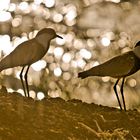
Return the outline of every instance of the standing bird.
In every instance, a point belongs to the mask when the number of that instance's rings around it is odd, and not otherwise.
[[[78,73],[78,77],[82,78],[83,79],[89,76],[101,76],[101,77],[105,76],[109,76],[115,78],[117,78],[117,80],[114,86],[114,91],[116,95],[118,102],[119,105],[121,110],[122,110],[122,106],[117,92],[117,88],[116,87],[120,79],[122,78],[122,82],[120,90],[123,102],[124,109],[126,112],[126,108],[125,101],[123,91],[124,82],[126,77],[133,74],[139,70],[140,68],[140,41],[136,43],[135,48],[131,51],[124,53],[121,55],[119,55],[107,61],[100,65],[94,67],[86,71]]]
[[[23,67],[22,68],[20,75],[20,77],[24,92],[25,96],[28,96],[29,98],[29,90],[27,76],[29,68],[33,63],[39,60],[46,54],[48,50],[50,45],[50,41],[55,38],[58,37],[62,39],[64,39],[61,36],[57,35],[55,31],[53,29],[49,28],[45,28],[41,30],[40,30],[35,37],[35,38],[32,39],[24,42],[17,46],[10,54],[3,58],[0,62],[0,72],[5,69],[11,68],[19,66]],[[24,86],[23,78],[22,74],[25,67],[26,65],[27,67],[27,69],[24,77],[25,79],[25,84]],[[27,95],[26,93],[27,91]]]

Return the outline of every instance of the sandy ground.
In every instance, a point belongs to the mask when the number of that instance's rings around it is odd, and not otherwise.
[[[82,102],[77,100],[65,101],[59,98],[51,99],[53,98],[46,98],[40,101],[36,101],[30,98],[26,98],[17,93],[0,93],[0,140],[140,140],[140,113],[136,110],[130,110],[126,112],[113,108],[100,106],[93,104],[82,103]]]

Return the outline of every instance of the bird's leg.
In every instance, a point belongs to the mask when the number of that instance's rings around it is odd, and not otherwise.
[[[27,69],[25,75],[25,80],[27,92],[28,98],[29,96],[29,89],[27,76],[30,65],[27,67]]]
[[[115,84],[114,87],[113,87],[117,98],[121,111],[122,109],[121,103],[119,99],[119,98],[116,87],[120,79],[118,79]]]
[[[122,97],[124,108],[125,112],[126,110],[125,99],[124,98],[123,89],[125,78],[125,76],[122,81],[121,89],[120,89]]]
[[[19,76],[20,76],[21,81],[24,93],[24,94],[26,98],[26,92],[24,83],[22,74],[25,67],[23,67],[21,71]]]

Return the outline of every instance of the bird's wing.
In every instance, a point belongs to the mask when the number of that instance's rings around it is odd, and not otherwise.
[[[120,77],[127,76],[134,67],[135,65],[135,57],[136,57],[133,52],[130,51],[130,52],[117,56],[96,67],[95,68],[97,72],[98,70],[98,74],[102,76]]]
[[[44,49],[36,40],[32,39],[33,40],[26,41],[22,43],[13,51],[7,56],[1,60],[0,65],[1,69],[11,68],[14,67],[19,66],[23,66],[31,64],[38,60],[42,58],[45,52],[44,52],[45,50]]]

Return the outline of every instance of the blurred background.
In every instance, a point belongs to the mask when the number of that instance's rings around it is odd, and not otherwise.
[[[118,104],[113,89],[116,79],[108,77],[90,77],[84,80],[78,79],[77,77],[77,73],[88,69],[101,63],[102,63],[116,55],[126,52],[132,49],[137,41],[140,40],[140,0],[64,0],[0,0],[0,57],[1,59],[17,47],[18,44],[34,37],[39,30],[46,27],[53,27],[59,35],[63,36],[63,40],[57,38],[52,41],[48,52],[43,59],[33,64],[30,68],[28,77],[30,88],[30,97],[41,100],[46,96],[53,97],[60,97],[66,100],[75,99],[79,99],[84,102],[91,103],[102,104],[102,105],[118,107]],[[137,73],[127,78],[124,88],[125,99],[127,108],[135,108],[140,106],[140,84],[139,71]],[[2,71],[0,75],[0,84],[6,86],[7,91],[10,92],[16,91],[20,94],[24,95],[20,81],[19,74],[22,68],[18,67],[17,68],[9,69]]]

